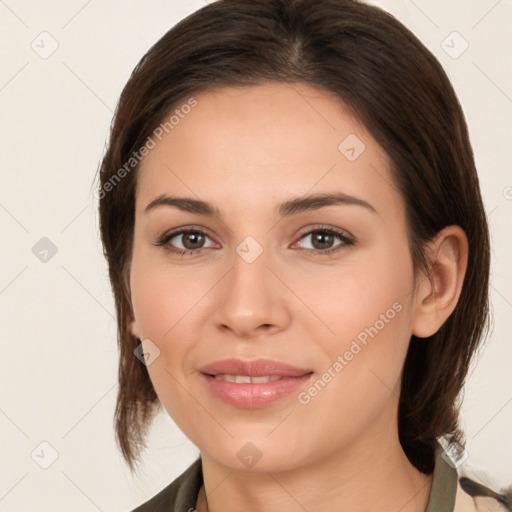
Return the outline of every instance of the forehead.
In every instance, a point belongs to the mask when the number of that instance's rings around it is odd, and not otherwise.
[[[175,107],[172,128],[168,125],[166,130],[142,162],[139,171],[137,191],[137,208],[141,209],[157,195],[168,193],[199,197],[219,204],[219,208],[230,205],[268,207],[288,197],[335,190],[372,199],[374,203],[401,208],[401,200],[389,171],[389,158],[364,127],[333,94],[305,84],[269,83],[255,86],[226,87],[194,94],[195,107],[180,109],[180,104]],[[181,105],[191,104],[187,97]]]

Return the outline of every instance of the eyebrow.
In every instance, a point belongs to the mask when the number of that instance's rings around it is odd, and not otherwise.
[[[363,207],[373,213],[378,215],[376,209],[368,202],[341,192],[317,194],[295,198],[284,202],[278,205],[277,212],[281,217],[312,211],[325,207],[335,205],[354,205]],[[215,216],[223,218],[218,208],[208,202],[187,197],[174,197],[163,194],[151,201],[146,207],[144,213],[146,213],[158,207],[163,206],[175,207],[182,211],[205,216]]]

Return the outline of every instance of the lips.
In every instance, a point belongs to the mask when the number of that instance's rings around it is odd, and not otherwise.
[[[301,388],[310,380],[313,374],[311,370],[296,367],[278,361],[266,359],[260,359],[252,361],[244,361],[237,359],[226,359],[203,366],[199,369],[201,376],[211,394],[222,401],[239,408],[252,409],[265,407]]]
[[[255,377],[271,376],[288,377],[299,377],[311,372],[313,370],[295,367],[283,362],[267,359],[259,359],[251,361],[245,361],[238,359],[224,359],[212,363],[199,368],[200,372],[210,376],[223,375],[233,375]]]

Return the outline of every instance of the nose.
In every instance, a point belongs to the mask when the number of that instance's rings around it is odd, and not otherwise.
[[[233,266],[216,289],[217,297],[213,320],[217,328],[221,330],[243,338],[251,338],[263,334],[274,334],[287,328],[291,319],[291,314],[288,301],[291,294],[279,276],[279,270],[272,264],[266,250],[250,263],[236,252],[233,258]]]

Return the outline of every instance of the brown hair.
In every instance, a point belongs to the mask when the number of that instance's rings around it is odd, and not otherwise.
[[[455,93],[439,62],[408,29],[384,10],[353,0],[220,0],[207,5],[176,24],[142,57],[122,92],[111,127],[109,143],[100,167],[99,208],[101,236],[116,304],[120,358],[118,378],[119,384],[115,414],[116,439],[132,472],[141,453],[153,413],[161,407],[145,366],[133,355],[138,342],[127,329],[132,316],[128,275],[132,251],[137,164],[132,162],[133,169],[125,167],[169,112],[196,92],[224,86],[254,85],[274,81],[290,83],[302,82],[335,94],[358,118],[387,153],[392,163],[392,174],[406,206],[411,252],[415,268],[426,267],[423,246],[447,225],[461,225],[469,240],[468,266],[458,306],[437,333],[425,340],[412,336],[403,371],[398,416],[399,440],[411,463],[424,474],[433,472],[436,441],[440,435],[463,446],[465,442],[458,421],[460,396],[470,362],[488,326],[489,234],[474,159],[464,115]]]

